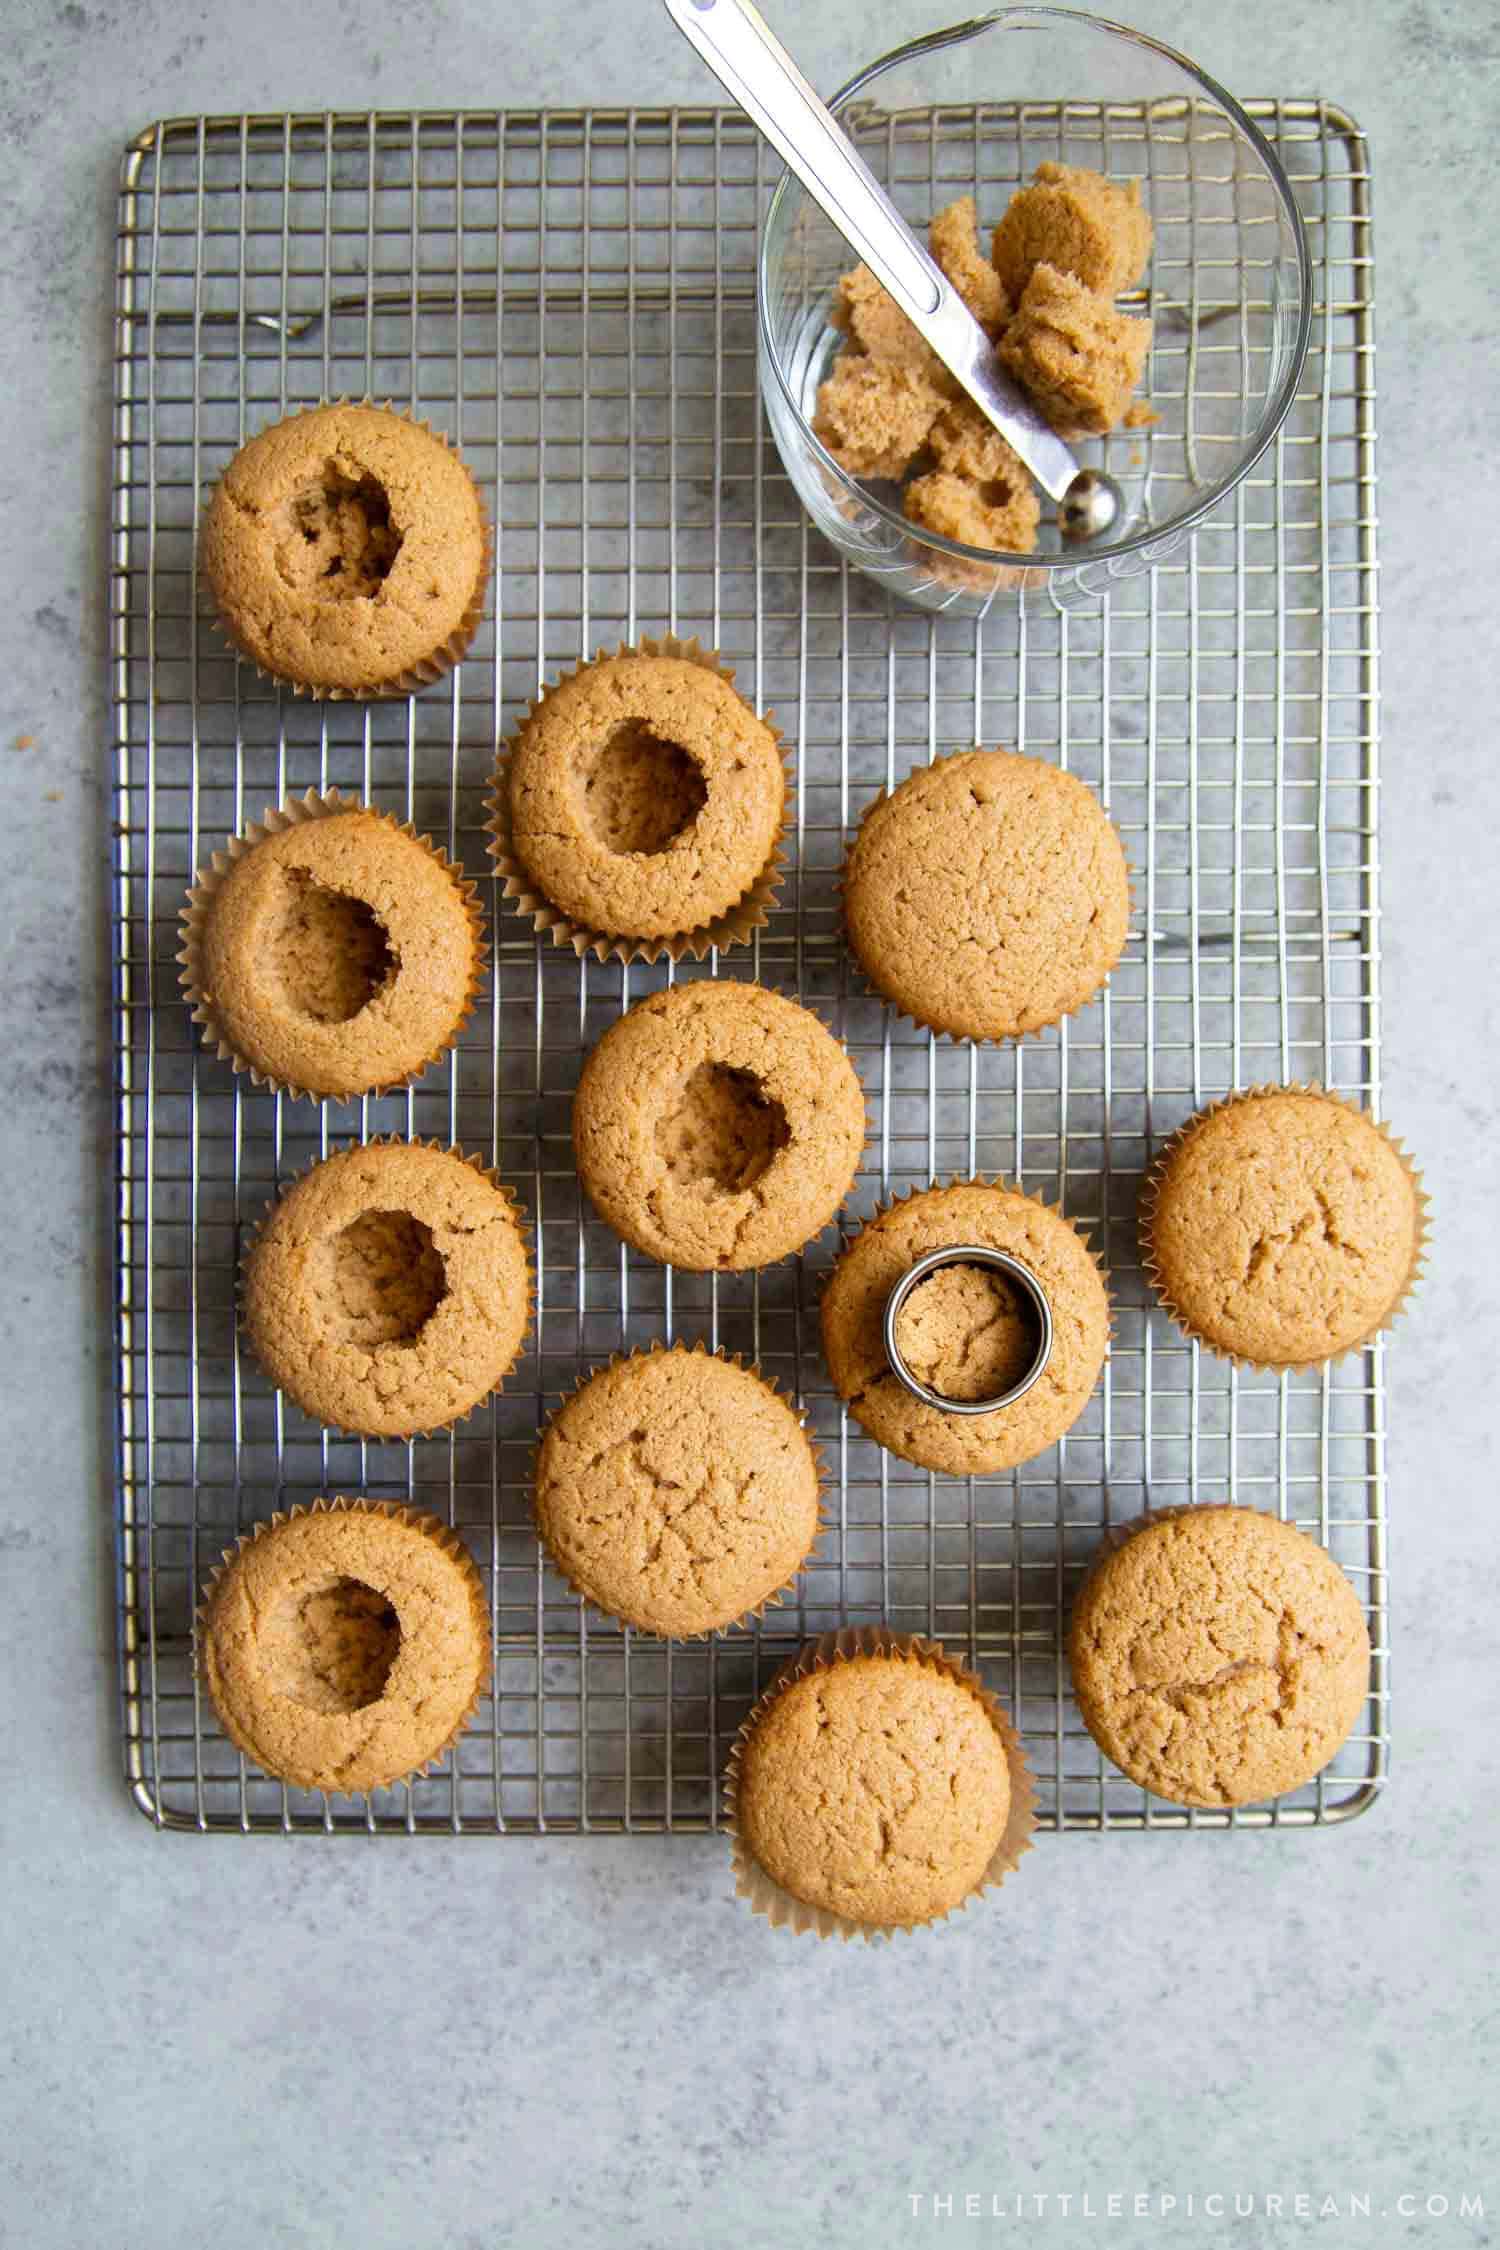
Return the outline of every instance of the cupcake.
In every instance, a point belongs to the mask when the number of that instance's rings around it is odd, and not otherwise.
[[[694,641],[668,639],[597,656],[551,688],[533,705],[500,756],[490,803],[491,850],[506,893],[553,942],[604,959],[700,958],[713,948],[743,942],[766,921],[778,886],[788,789],[780,732],[736,694],[732,674]]]
[[[407,1084],[452,1047],[472,1008],[486,952],[476,892],[437,846],[391,815],[330,792],[321,797],[310,791],[230,841],[198,877],[183,911],[182,983],[208,1046],[259,1083],[314,1097],[346,1098]]]
[[[1107,1757],[1134,1782],[1171,1802],[1206,1807],[1254,1803],[1296,1789],[1320,1771],[1348,1739],[1368,1694],[1370,1647],[1362,1605],[1350,1581],[1321,1546],[1286,1522],[1244,1507],[1212,1505],[1144,1519],[1101,1556],[1077,1596],[1068,1641],[1074,1691],[1087,1728]]]
[[[940,1920],[985,1888],[1001,1882],[1027,1848],[1034,1823],[1032,1785],[1016,1736],[996,1698],[936,1644],[898,1636],[881,1627],[830,1635],[808,1647],[776,1680],[743,1725],[730,1759],[725,1795],[738,1891],[776,1926],[867,1938]]]
[[[530,1317],[530,1266],[519,1214],[499,1179],[476,1159],[436,1145],[387,1140],[346,1149],[312,1166],[274,1204],[244,1258],[243,1321],[250,1346],[270,1379],[310,1417],[354,1435],[405,1438],[431,1432],[461,1418],[498,1386],[521,1352]]]
[[[836,1390],[869,1436],[902,1459],[956,1476],[993,1474],[1031,1459],[1056,1442],[1078,1420],[1099,1378],[1109,1343],[1109,1301],[1103,1275],[1082,1233],[1059,1212],[1015,1187],[970,1180],[911,1194],[881,1209],[848,1244],[829,1276],[821,1303],[822,1351]],[[892,1369],[883,1334],[887,1299],[918,1259],[950,1246],[974,1246],[1008,1253],[1032,1276],[1052,1309],[1053,1341],[1041,1373],[1021,1395],[991,1412],[955,1413],[914,1395]],[[1021,1383],[1037,1355],[1038,1339],[1025,1302],[1002,1277],[981,1266],[955,1264],[930,1274],[905,1301],[897,1348],[927,1387],[961,1404],[1001,1395]]]
[[[820,1525],[818,1459],[796,1413],[758,1373],[699,1346],[652,1350],[616,1360],[590,1377],[551,1418],[539,1449],[533,1498],[538,1533],[551,1559],[575,1591],[609,1615],[643,1631],[680,1639],[704,1634],[760,1612],[794,1577],[813,1548]]]
[[[746,1270],[770,1264],[800,1248],[830,1222],[852,1185],[867,1134],[863,1090],[845,1051],[807,1008],[753,983],[699,979],[653,994],[629,1010],[601,1038],[584,1065],[573,1107],[573,1138],[579,1176],[596,1208],[625,1240],[658,1260],[693,1270]]]
[[[1140,1215],[1142,1255],[1150,1279],[1172,1319],[1211,1350],[1249,1365],[1274,1368],[1315,1366],[1367,1342],[1392,1321],[1419,1272],[1426,1235],[1426,1201],[1412,1163],[1384,1129],[1361,1111],[1317,1088],[1260,1087],[1213,1104],[1190,1119],[1160,1152],[1143,1191]]]
[[[237,1748],[274,1779],[326,1793],[362,1794],[414,1775],[443,1756],[460,1735],[484,1691],[490,1674],[490,1621],[479,1574],[460,1537],[436,1517],[390,1503],[375,1504],[339,1498],[276,1515],[223,1557],[206,1590],[196,1627],[200,1673],[224,1731]]]
[[[479,493],[459,456],[441,435],[389,407],[341,402],[295,413],[258,434],[235,454],[207,506],[200,560],[226,636],[261,670],[316,698],[368,698],[406,694],[441,676],[463,655],[480,620],[490,565],[491,540]]]
[[[845,860],[842,902],[849,943],[871,984],[917,1024],[958,1038],[1000,1040],[1039,1030],[1084,1005],[1102,986],[1124,949],[1129,917],[1129,882],[1120,839],[1093,793],[1073,775],[1042,761],[1002,750],[955,753],[915,771],[893,792],[868,807]]]

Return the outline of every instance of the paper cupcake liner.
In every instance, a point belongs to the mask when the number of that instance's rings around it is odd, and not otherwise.
[[[345,394],[294,410],[265,427],[279,427],[332,407],[356,404],[392,414],[435,439],[457,459],[475,495],[482,528],[482,556],[476,582],[458,626],[428,657],[390,678],[360,690],[310,685],[289,674],[270,670],[259,659],[215,600],[214,621],[226,644],[262,678],[291,689],[294,694],[316,701],[378,701],[410,695],[443,678],[465,655],[482,620],[494,554],[494,529],[480,489],[461,452],[445,432],[391,401],[368,396],[355,400]]]
[[[396,1501],[371,1501],[346,1497],[320,1498],[277,1511],[223,1551],[204,1582],[193,1621],[193,1662],[200,1688],[212,1706],[222,1731],[240,1754],[249,1759],[273,1779],[284,1779],[262,1764],[260,1755],[214,1698],[206,1668],[206,1637],[209,1616],[224,1576],[242,1553],[271,1531],[299,1517],[322,1514],[381,1515],[411,1527],[432,1540],[462,1568],[470,1598],[471,1616],[477,1628],[482,1657],[473,1695],[452,1730],[424,1761],[376,1787],[395,1787],[433,1771],[457,1744],[491,1685],[493,1674],[493,1628],[482,1579],[464,1540],[435,1514]],[[315,1793],[325,1796],[368,1797],[372,1792],[319,1789]]]
[[[458,1429],[503,1386],[504,1380],[526,1353],[532,1339],[536,1313],[536,1270],[525,1211],[495,1170],[475,1154],[436,1139],[409,1139],[393,1132],[312,1157],[265,1203],[260,1216],[246,1231],[238,1263],[237,1327],[257,1365],[277,1390],[313,1420],[336,1435],[358,1441],[400,1444]],[[502,1197],[514,1216],[526,1274],[525,1324],[511,1360],[494,1385],[464,1411],[444,1421],[396,1435],[365,1431],[326,1421],[317,1406],[306,1404],[295,1392],[276,1382],[263,1362],[245,1318],[244,1305],[249,1265],[269,1222],[288,1194],[323,1164],[355,1148],[376,1149],[383,1147],[424,1147],[454,1157],[480,1174]]]
[[[945,1921],[954,1909],[906,1923],[885,1926],[858,1922],[800,1899],[772,1879],[750,1853],[741,1836],[738,1817],[738,1793],[744,1749],[752,1733],[776,1698],[797,1680],[862,1655],[896,1656],[942,1673],[966,1689],[981,1703],[1004,1744],[1010,1779],[1010,1803],[1005,1830],[980,1880],[958,1905],[964,1907],[1005,1880],[1031,1846],[1035,1825],[1035,1788],[1017,1732],[1003,1706],[979,1678],[934,1641],[897,1633],[884,1624],[839,1630],[809,1642],[766,1688],[739,1730],[729,1756],[723,1788],[724,1821],[730,1840],[736,1894],[776,1929],[872,1942]]]
[[[745,1627],[786,1603],[831,1522],[826,1501],[829,1477],[826,1455],[809,1430],[807,1414],[753,1359],[697,1340],[686,1346],[657,1339],[643,1349],[616,1353],[582,1373],[548,1419],[532,1447],[530,1467],[531,1510],[538,1541],[550,1565],[576,1598],[600,1615],[608,1617],[640,1638],[673,1643],[706,1642],[715,1633],[729,1633]],[[812,1541],[794,1570],[758,1604],[716,1626],[696,1632],[667,1635],[618,1616],[573,1577],[546,1538],[537,1517],[535,1501],[542,1443],[553,1423],[597,1376],[629,1362],[685,1349],[690,1355],[712,1357],[752,1374],[790,1410],[808,1442],[818,1486],[818,1517]]]
[[[1288,1081],[1284,1084],[1267,1082],[1227,1095],[1200,1108],[1172,1133],[1159,1150],[1144,1180],[1137,1207],[1138,1240],[1144,1273],[1156,1299],[1180,1331],[1212,1355],[1243,1369],[1278,1374],[1334,1365],[1368,1346],[1376,1337],[1390,1330],[1411,1304],[1424,1273],[1430,1237],[1430,1203],[1420,1175],[1404,1145],[1385,1126],[1356,1103],[1313,1082]],[[1162,1181],[1172,1156],[1214,1114],[1254,1098],[1275,1093],[1300,1093],[1334,1103],[1376,1130],[1397,1157],[1414,1193],[1417,1224],[1411,1264],[1400,1290],[1381,1320],[1344,1349],[1309,1360],[1262,1361],[1226,1350],[1197,1331],[1173,1299],[1154,1254],[1152,1234]]]
[[[1000,1175],[992,1176],[954,1174],[947,1179],[914,1186],[888,1198],[852,1231],[841,1227],[839,1260],[822,1278],[825,1289],[838,1263],[864,1233],[890,1212],[920,1196],[955,1187],[991,1188],[1019,1197],[1058,1218],[1077,1237],[1099,1274],[1104,1291],[1106,1310],[1106,1337],[1104,1357],[1089,1398],[1113,1352],[1116,1330],[1114,1301],[1110,1286],[1111,1276],[1102,1252],[1094,1246],[1094,1237],[1064,1211],[1060,1202],[1052,1203],[1039,1193],[1027,1190]],[[866,1428],[856,1410],[841,1393],[836,1393],[861,1428]],[[874,1443],[881,1444],[883,1452],[894,1450],[870,1433]],[[1053,1439],[1039,1451],[1045,1451],[1059,1440]],[[895,1458],[911,1460],[910,1456],[896,1454]],[[913,1462],[914,1466],[929,1467],[927,1463]],[[952,1473],[938,1469],[935,1474]],[[992,1473],[974,1470],[974,1474]]]
[[[473,1013],[483,982],[490,955],[477,886],[432,838],[392,813],[334,788],[320,794],[314,790],[264,810],[261,821],[249,823],[200,869],[179,913],[183,941],[178,949],[179,981],[194,1023],[201,1028],[204,1045],[238,1074],[247,1073],[254,1085],[313,1102],[349,1100],[390,1093],[414,1082],[452,1051]],[[203,985],[201,952],[212,900],[235,864],[273,836],[306,822],[352,812],[365,812],[421,845],[451,878],[462,901],[470,927],[472,955],[469,988],[449,1036],[411,1070],[395,1078],[378,1081],[349,1094],[323,1095],[265,1072],[236,1050]]]
[[[835,881],[838,938],[853,967],[856,981],[866,996],[876,1000],[919,1031],[950,1040],[953,1044],[996,1047],[1022,1045],[1027,1041],[1040,1039],[1102,998],[1123,958],[1138,905],[1135,868],[1126,858],[1127,894],[1127,929],[1120,953],[1095,988],[1071,1008],[1061,1010],[1042,1025],[996,1036],[954,1032],[903,1006],[873,980],[854,944],[848,923],[845,876],[856,841],[868,818],[896,793],[884,787],[862,812],[853,836],[846,847]],[[1101,804],[1118,838],[1119,829]]]
[[[563,913],[536,885],[514,846],[509,790],[510,763],[521,731],[553,691],[605,660],[630,655],[670,658],[692,663],[724,680],[738,696],[734,672],[716,651],[705,651],[697,640],[646,636],[580,662],[530,701],[523,716],[500,745],[487,805],[490,853],[506,899],[531,921],[536,932],[557,947],[570,947],[579,959],[591,954],[598,962],[653,963],[659,960],[703,959],[709,952],[747,943],[767,924],[785,878],[785,840],[793,818],[796,776],[783,734],[771,714],[753,714],[775,737],[787,780],[781,823],[766,863],[739,901],[716,919],[693,930],[661,937],[638,937],[594,930]]]

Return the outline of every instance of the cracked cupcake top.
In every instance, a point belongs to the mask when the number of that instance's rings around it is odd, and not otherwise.
[[[1420,1193],[1409,1164],[1376,1123],[1329,1094],[1274,1087],[1231,1098],[1193,1118],[1161,1155],[1143,1206],[1142,1244],[1153,1279],[1173,1318],[1214,1350],[1263,1366],[1312,1366],[1356,1346],[1384,1326],[1407,1290],[1419,1257],[1422,1227]]]
[[[705,979],[677,985],[640,1001],[604,1034],[585,1064],[573,1106],[573,1136],[579,1175],[596,1208],[627,1241],[663,1262],[694,1270],[746,1270],[774,1262],[800,1248],[832,1219],[852,1184],[867,1133],[863,1091],[845,1051],[809,1009],[755,984]]]
[[[1210,1807],[1256,1802],[1299,1787],[1326,1765],[1353,1730],[1367,1695],[1370,1649],[1362,1605],[1351,1583],[1324,1549],[1296,1528],[1252,1509],[1208,1506],[1146,1522],[1095,1565],[1075,1604],[1068,1642],[1074,1689],[1084,1720],[1101,1748],[1134,1782],[1173,1802]]]
[[[1129,913],[1129,879],[1120,838],[1093,792],[1070,772],[1016,752],[977,750],[953,754],[914,771],[894,792],[869,806],[848,852],[843,877],[844,912],[850,944],[871,984],[915,1022],[958,1038],[1000,1040],[1039,1030],[1086,1003],[1105,981],[1125,946]]]
[[[859,1655],[803,1675],[773,1698],[744,1741],[737,1787],[736,1821],[745,1849],[770,1877],[793,1896],[857,1922],[884,1927],[910,1926],[947,1913],[979,1886],[1005,1832],[1012,1788],[1005,1745],[983,1702],[961,1680],[909,1656]]]
[[[758,1374],[696,1348],[634,1354],[599,1371],[565,1402],[548,1427],[538,1457],[534,1506],[539,1534],[560,1571],[579,1592],[609,1614],[646,1631],[676,1637],[706,1633],[758,1609],[796,1574],[813,1546],[819,1527],[819,1474],[814,1450],[793,1410]]]
[[[434,433],[389,408],[340,402],[291,415],[252,438],[231,460],[205,513],[201,561],[226,633],[264,671],[321,695],[366,697],[407,690],[437,676],[460,656],[480,617],[490,554],[484,512],[472,479],[456,452]]]

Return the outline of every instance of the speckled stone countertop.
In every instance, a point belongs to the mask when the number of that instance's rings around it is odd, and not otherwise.
[[[710,82],[657,8],[583,0],[568,14],[470,5],[226,0],[212,11],[163,0],[13,0],[5,21],[0,327],[5,668],[0,707],[5,873],[0,1033],[9,1284],[0,1297],[6,1483],[0,1506],[4,1633],[1,2241],[34,2250],[250,2250],[251,2245],[651,2247],[1144,2236],[1281,2245],[1310,2233],[1292,2198],[1340,2199],[1331,2237],[1379,2244],[1489,2240],[1500,2205],[1494,2063],[1500,1666],[1495,1662],[1495,1405],[1500,1316],[1494,1152],[1500,1056],[1494,929],[1500,778],[1494,732],[1500,30],[1491,0],[1333,0],[1299,11],[1159,0],[1132,13],[1242,94],[1327,94],[1373,135],[1378,247],[1387,1105],[1435,1189],[1439,1241],[1430,1286],[1390,1357],[1396,1771],[1386,1799],[1352,1829],[1319,1835],[1046,1838],[1001,1906],[905,1944],[848,1950],[789,1942],[731,1907],[722,1846],[711,1839],[285,1846],[155,1836],[130,1808],[118,1776],[108,1480],[105,553],[113,194],[120,143],[156,115],[205,110],[710,99]],[[822,86],[943,12],[833,1],[771,13]],[[1202,2208],[1214,2193],[1286,2199],[1240,2223]]]

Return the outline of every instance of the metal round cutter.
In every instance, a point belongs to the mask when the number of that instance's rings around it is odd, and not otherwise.
[[[941,1412],[964,1416],[987,1415],[1019,1401],[1039,1380],[1051,1357],[1054,1329],[1050,1303],[1036,1275],[1012,1254],[992,1247],[969,1244],[940,1247],[918,1258],[890,1290],[883,1315],[883,1337],[888,1364],[898,1380],[912,1395]],[[1038,1342],[1035,1356],[1021,1380],[999,1395],[972,1400],[953,1399],[923,1383],[913,1372],[898,1347],[897,1329],[900,1313],[914,1290],[937,1270],[952,1265],[983,1266],[1003,1274],[1021,1289],[1038,1318]]]

